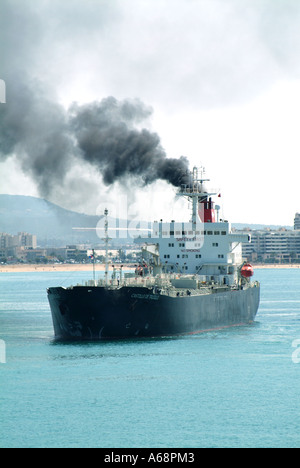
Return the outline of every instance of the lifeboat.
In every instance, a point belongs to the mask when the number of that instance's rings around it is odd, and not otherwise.
[[[254,270],[252,265],[248,263],[244,265],[243,266],[241,270],[241,275],[245,278],[251,278],[254,274]]]

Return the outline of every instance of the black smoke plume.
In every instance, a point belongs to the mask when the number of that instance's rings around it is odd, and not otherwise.
[[[97,166],[102,174],[104,183],[108,185],[113,184],[115,181],[125,179],[129,176],[135,176],[145,184],[149,184],[159,179],[165,180],[175,186],[179,186],[184,181],[188,168],[188,162],[186,158],[174,159],[168,159],[161,145],[159,136],[145,129],[137,130],[134,124],[139,124],[151,115],[152,111],[139,100],[118,102],[115,98],[111,97],[97,103],[88,104],[83,106],[74,105],[71,109],[71,115],[70,124],[75,136],[83,159]]]
[[[110,185],[117,181],[127,183],[129,177],[133,177],[138,185],[148,185],[159,179],[164,180],[175,186],[185,183],[187,178],[188,162],[186,158],[174,159],[167,158],[166,154],[161,145],[159,136],[142,127],[143,123],[151,116],[153,110],[138,100],[129,100],[119,101],[112,97],[82,106],[75,104],[67,111],[51,97],[49,92],[38,83],[24,80],[23,84],[13,80],[7,83],[7,104],[0,109],[0,160],[15,155],[23,171],[30,174],[35,181],[42,196],[49,197],[56,187],[64,184],[64,179],[72,165],[80,164],[84,161],[94,166],[101,173],[105,185]]]
[[[56,186],[63,183],[65,176],[74,158],[74,143],[69,130],[68,116],[64,108],[49,97],[49,93],[39,83],[28,80],[17,80],[13,79],[7,81],[7,103],[0,107],[0,161],[10,156],[15,156],[23,172],[32,176],[42,196],[49,196]]]

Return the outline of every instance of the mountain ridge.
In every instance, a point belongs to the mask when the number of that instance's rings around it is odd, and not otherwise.
[[[79,213],[65,209],[46,200],[29,196],[0,194],[0,232],[6,232],[10,234],[15,234],[18,232],[27,232],[37,235],[39,245],[45,240],[50,240],[65,241],[65,243],[73,243],[82,242],[86,240],[93,242],[99,240],[95,232],[82,233],[73,231],[72,228],[76,227],[95,228],[100,218],[99,216],[93,216]]]
[[[30,196],[0,194],[0,232],[5,232],[11,234],[15,234],[19,232],[27,232],[37,235],[39,245],[44,245],[49,242],[55,245],[61,244],[62,245],[78,243],[95,243],[99,244],[100,240],[95,232],[91,231],[75,231],[71,228],[77,227],[86,228],[95,228],[102,216],[88,215],[65,209],[55,204],[44,199]],[[276,225],[271,226],[258,224],[232,223],[232,226],[238,229],[248,228],[253,229],[264,229],[268,227],[272,229],[277,229],[283,226]],[[291,226],[284,226],[285,227],[291,229]]]

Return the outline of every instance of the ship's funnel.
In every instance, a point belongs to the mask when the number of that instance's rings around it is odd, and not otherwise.
[[[207,199],[207,197],[205,200],[201,200],[199,204],[199,208],[198,212],[201,222],[206,223],[215,223],[216,221],[214,203],[211,198]]]

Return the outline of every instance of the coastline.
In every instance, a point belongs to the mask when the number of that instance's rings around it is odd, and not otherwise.
[[[300,264],[253,264],[254,271],[256,269],[300,269]]]
[[[42,272],[92,272],[94,267],[90,264],[54,264],[49,265],[45,264],[18,264],[16,265],[0,265],[0,273],[19,273]],[[300,264],[253,264],[254,270],[257,269],[300,269]],[[101,264],[97,264],[95,268],[96,272],[101,272],[105,271],[105,265]],[[124,270],[128,270],[135,269],[135,267],[132,263],[124,266]],[[109,270],[112,271],[111,264]]]
[[[41,272],[93,272],[93,264],[31,264],[19,264],[15,265],[0,265],[0,273],[18,273]],[[97,264],[95,267],[95,272],[105,272],[105,265],[101,264]],[[124,266],[124,270],[135,269],[135,265],[129,264]],[[110,264],[109,271],[113,270]]]

